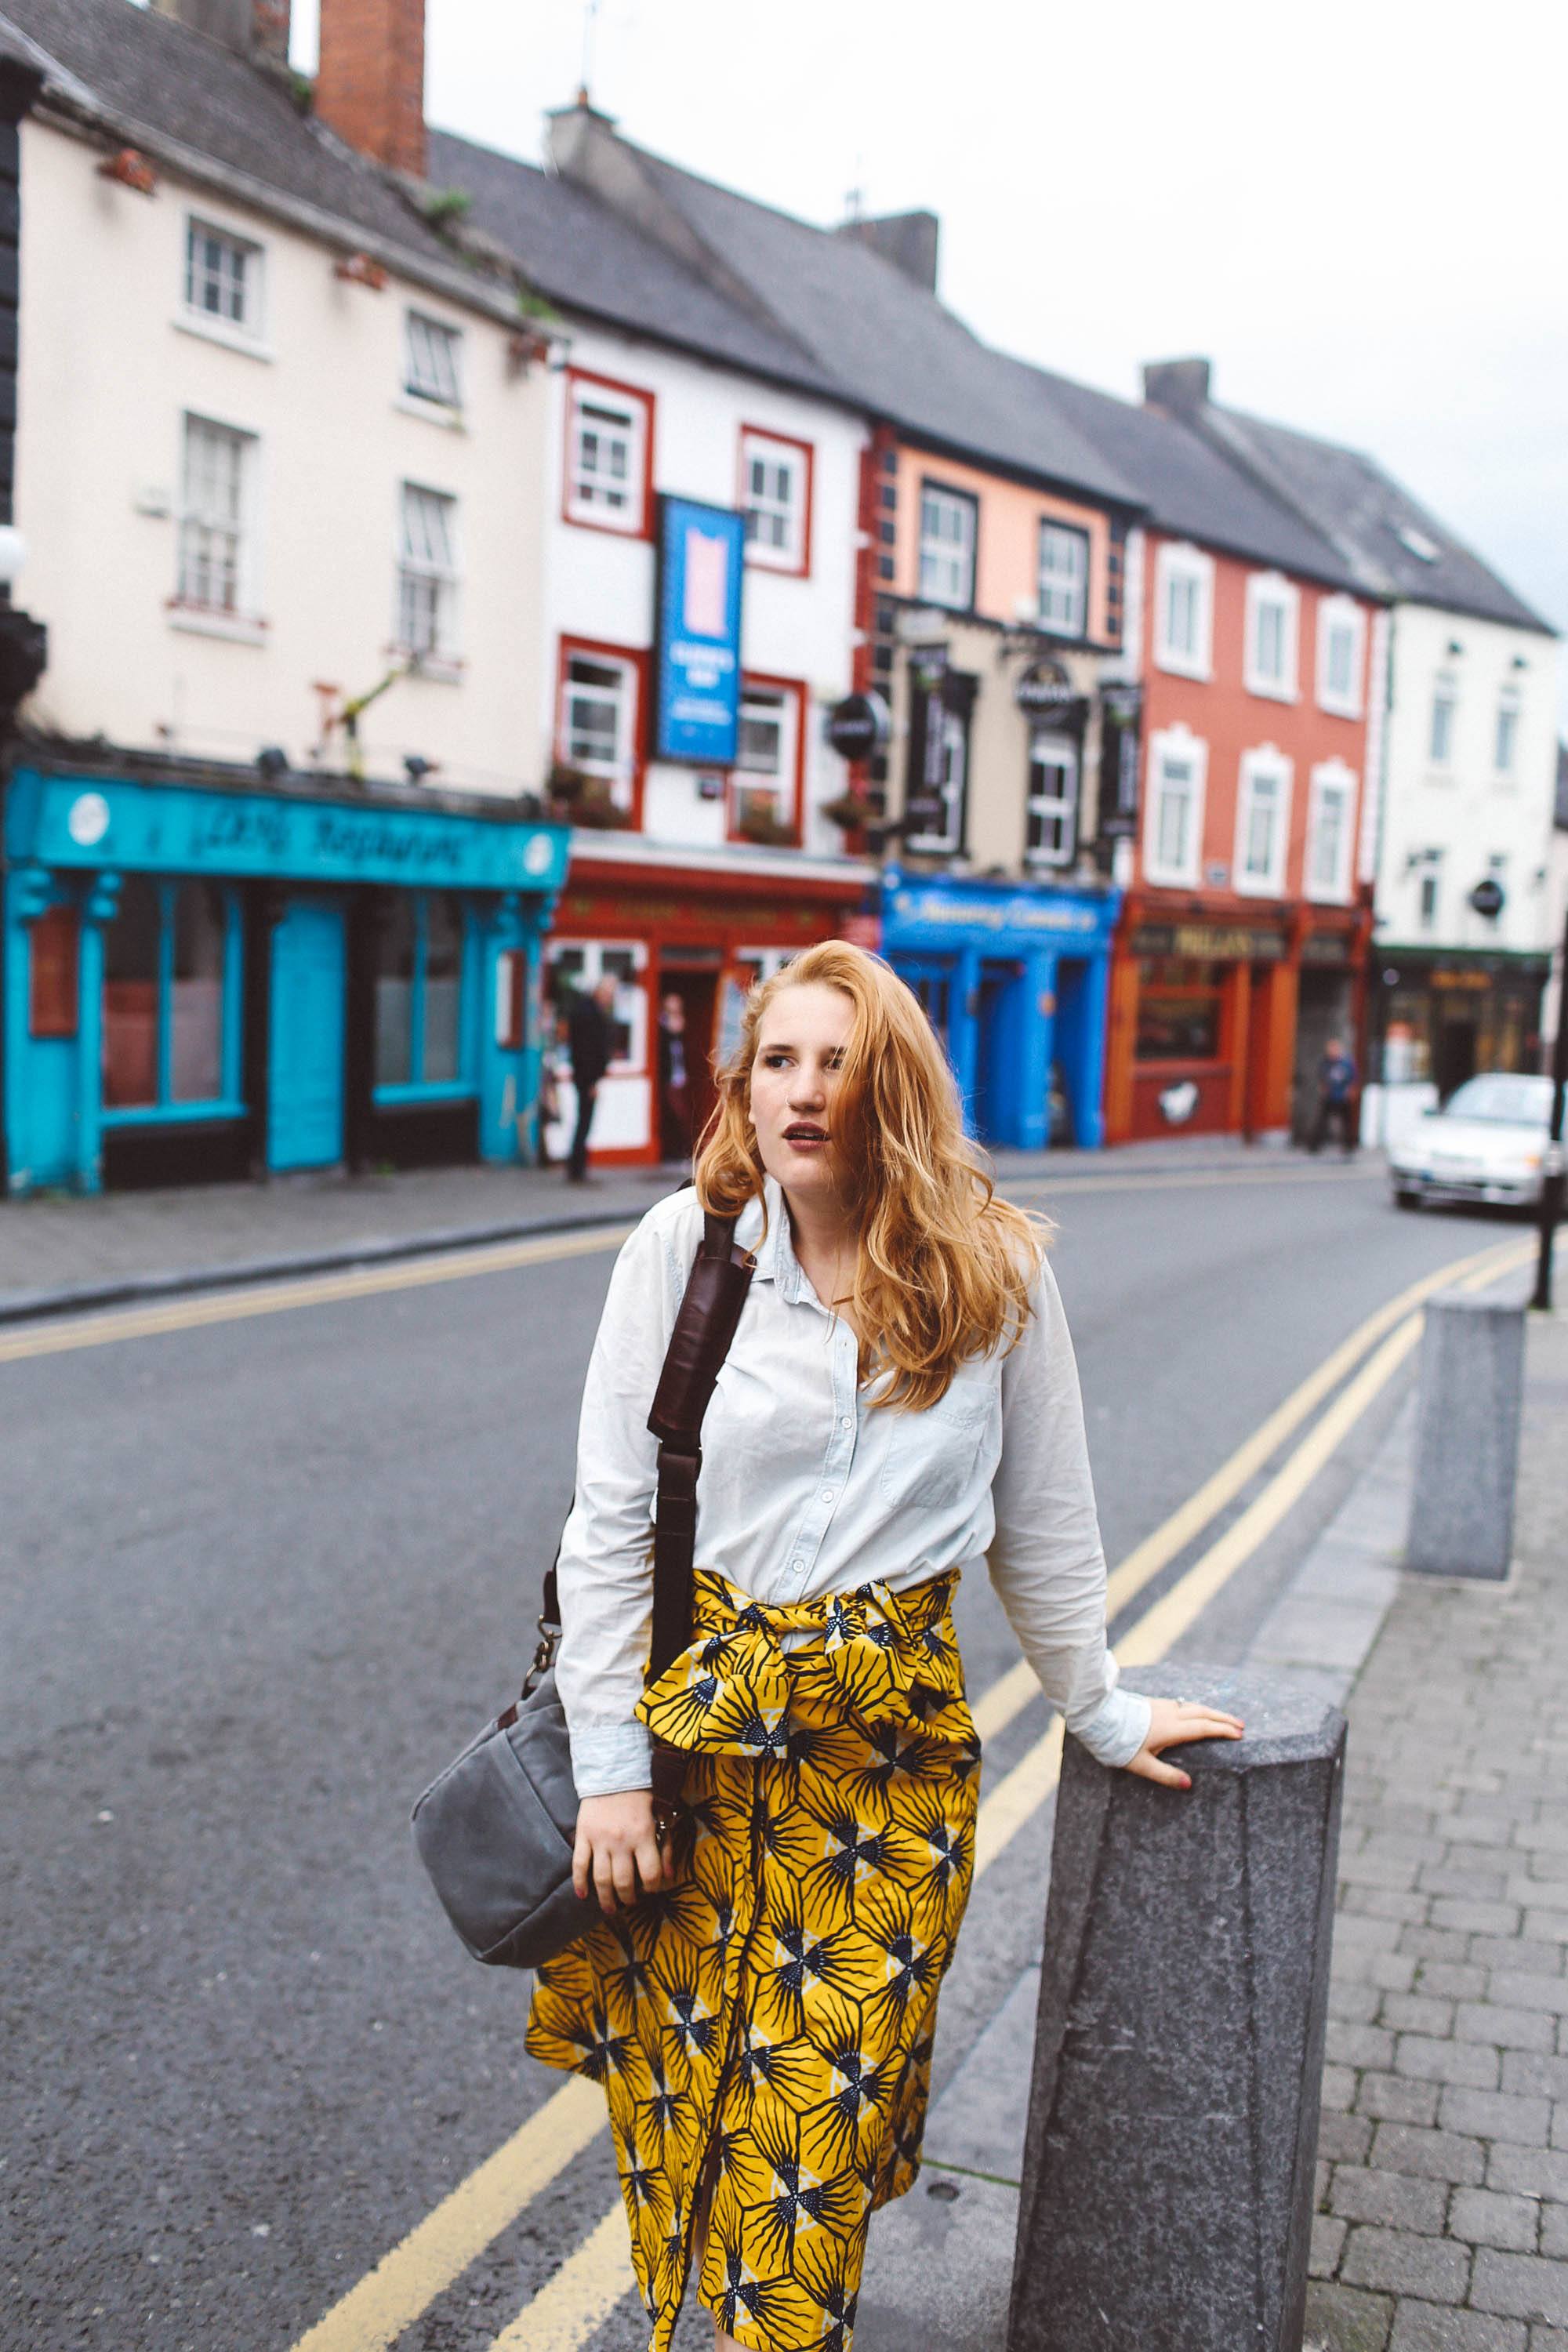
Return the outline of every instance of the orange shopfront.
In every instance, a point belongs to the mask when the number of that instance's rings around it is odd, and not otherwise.
[[[546,997],[559,1004],[573,989],[590,990],[605,976],[616,982],[616,1055],[599,1088],[589,1150],[600,1164],[651,1164],[680,1158],[687,1130],[699,1132],[712,1103],[712,1061],[727,1053],[738,1035],[742,1003],[749,986],[813,942],[835,936],[877,945],[876,869],[861,861],[804,858],[787,852],[653,853],[640,841],[634,858],[612,840],[584,845],[579,835],[544,953]],[[668,1041],[661,1048],[660,1007],[679,997],[684,1020],[681,1052],[688,1084],[683,1104],[672,1109]],[[550,1157],[560,1160],[567,1148],[576,1108],[564,1053],[557,1048],[557,1119],[545,1129]]]
[[[1173,917],[1150,898],[1133,893],[1122,916],[1112,968],[1106,1097],[1108,1142],[1143,1140],[1176,1133],[1300,1134],[1310,1111],[1322,1019],[1303,1020],[1303,975],[1309,1000],[1332,1004],[1331,1027],[1342,1027],[1353,1045],[1359,1034],[1365,915],[1354,908],[1239,908],[1235,914]]]

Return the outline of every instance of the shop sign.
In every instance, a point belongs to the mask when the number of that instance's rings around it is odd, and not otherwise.
[[[1132,837],[1138,830],[1140,734],[1142,698],[1141,687],[1134,683],[1103,685],[1100,691],[1101,715],[1100,787],[1099,831],[1101,838]]]
[[[1487,877],[1476,885],[1468,894],[1468,904],[1480,916],[1489,919],[1494,919],[1500,915],[1506,901],[1504,890],[1494,877]]]
[[[741,674],[742,593],[744,569],[744,519],[741,512],[666,494],[658,500],[657,614],[651,756],[700,765],[732,766],[737,755]]]
[[[1305,936],[1301,943],[1300,959],[1304,965],[1322,967],[1329,966],[1346,967],[1352,960],[1352,941],[1349,934],[1339,932],[1311,932]]]
[[[1226,926],[1198,923],[1142,926],[1132,933],[1132,954],[1144,957],[1173,957],[1185,960],[1220,961],[1258,961],[1283,960],[1287,945],[1282,932],[1243,926]]]
[[[557,888],[563,878],[569,836],[565,828],[501,821],[436,809],[375,808],[300,797],[215,791],[134,781],[100,781],[18,770],[8,795],[6,845],[10,857],[55,866],[295,878],[314,881],[542,891]]]
[[[841,699],[829,712],[826,731],[828,746],[847,761],[861,761],[885,747],[890,733],[890,715],[884,697],[874,691],[854,693]]]
[[[893,889],[888,903],[889,932],[899,927],[945,932],[977,931],[994,937],[1008,932],[1081,938],[1099,934],[1114,917],[1115,900],[1086,902],[1063,896],[1013,894],[993,899],[934,887]]]
[[[1492,986],[1492,977],[1487,971],[1474,969],[1439,970],[1431,971],[1429,981],[1431,987],[1440,991],[1468,991],[1485,992]]]
[[[1054,659],[1040,659],[1030,664],[1014,682],[1015,704],[1031,719],[1049,722],[1064,728],[1082,728],[1087,718],[1087,699],[1078,692],[1065,666]]]

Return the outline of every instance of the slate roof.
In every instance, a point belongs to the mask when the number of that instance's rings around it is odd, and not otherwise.
[[[525,163],[441,130],[429,131],[428,178],[437,187],[460,189],[474,199],[469,219],[507,248],[532,287],[562,310],[574,310],[812,391],[842,399],[846,394],[811,352],[758,306],[746,310],[710,287],[597,196]]]
[[[465,266],[384,172],[296,107],[289,83],[205,35],[124,0],[0,0],[0,29],[21,37],[23,49],[36,48],[47,70],[46,96],[72,114],[89,113],[115,136],[153,153],[181,148],[194,160],[207,159],[282,198],[301,202],[343,225],[346,246],[357,232],[400,250],[413,262],[462,277]]]
[[[1091,387],[1038,372],[1050,385],[1053,398],[1140,490],[1154,525],[1202,543],[1337,586],[1356,587],[1362,584],[1339,551],[1319,531],[1255,484],[1198,434],[1160,411],[1124,401]]]
[[[1277,488],[1337,543],[1366,588],[1373,592],[1546,634],[1557,634],[1469,549],[1365,454],[1212,404],[1202,412],[1204,432]],[[1401,531],[1433,551],[1426,556]]]
[[[689,173],[642,149],[632,149],[639,166],[722,263],[764,299],[773,313],[861,404],[920,438],[1131,508],[1142,503],[1136,489],[1104,455],[1079,434],[1030,369],[984,345],[937,299],[864,244],[838,236]]]

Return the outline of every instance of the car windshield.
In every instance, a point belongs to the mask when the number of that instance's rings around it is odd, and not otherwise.
[[[1550,1118],[1552,1081],[1542,1076],[1489,1073],[1471,1078],[1458,1088],[1446,1106],[1446,1115],[1473,1120],[1543,1128]]]

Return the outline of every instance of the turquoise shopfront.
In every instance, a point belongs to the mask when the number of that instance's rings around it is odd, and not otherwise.
[[[21,757],[5,783],[3,962],[0,971],[7,1192],[211,1181],[314,1170],[515,1160],[529,1149],[538,1076],[540,948],[565,872],[568,835],[507,803],[435,792],[120,758]]]

